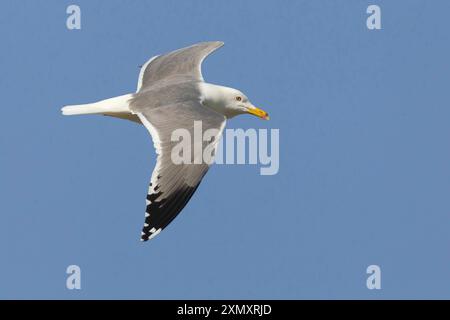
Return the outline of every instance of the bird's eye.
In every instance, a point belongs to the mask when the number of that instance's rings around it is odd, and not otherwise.
[[[238,95],[235,99],[238,101],[242,101],[242,98],[239,96]]]

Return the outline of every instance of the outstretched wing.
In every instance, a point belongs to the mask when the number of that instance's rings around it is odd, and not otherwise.
[[[152,174],[150,186],[148,192],[144,227],[141,236],[141,241],[146,241],[154,237],[168,225],[179,213],[183,209],[194,193],[208,169],[211,162],[204,158],[204,154],[213,154],[216,148],[226,122],[226,118],[212,110],[207,109],[198,102],[191,101],[170,105],[159,108],[142,110],[136,114],[149,131],[152,137],[157,155],[156,166]],[[188,142],[184,141],[184,146],[188,146],[190,150],[182,149],[180,154],[181,140],[172,141],[172,134],[176,129],[185,140],[190,135]],[[180,163],[180,158],[175,159],[172,155],[175,146],[178,146],[177,157],[185,155],[190,160]],[[203,134],[209,132],[207,141],[203,141]],[[194,141],[197,137],[201,140]],[[198,137],[199,127],[201,131]]]
[[[167,79],[182,78],[189,80],[203,81],[201,70],[201,66],[202,62],[206,57],[224,44],[223,42],[217,41],[215,42],[203,42],[162,55],[153,57],[142,67],[139,78],[137,92],[144,90],[158,81]]]

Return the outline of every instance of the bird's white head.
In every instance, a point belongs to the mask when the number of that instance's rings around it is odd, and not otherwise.
[[[204,105],[211,108],[229,118],[233,117],[240,114],[251,114],[265,120],[269,120],[269,116],[268,113],[254,106],[242,92],[236,89],[205,83],[201,83],[202,101]]]

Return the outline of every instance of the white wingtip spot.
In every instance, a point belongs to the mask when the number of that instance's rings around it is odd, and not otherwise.
[[[160,233],[162,229],[160,228],[153,233],[152,234],[149,238],[149,240],[152,239]],[[153,230],[156,228],[151,229]]]

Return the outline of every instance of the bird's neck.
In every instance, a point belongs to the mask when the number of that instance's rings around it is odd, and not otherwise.
[[[232,111],[227,108],[229,91],[230,91],[230,88],[218,85],[202,82],[199,86],[201,94],[201,101],[203,105],[214,110],[215,111],[222,114],[228,118],[233,116]]]

